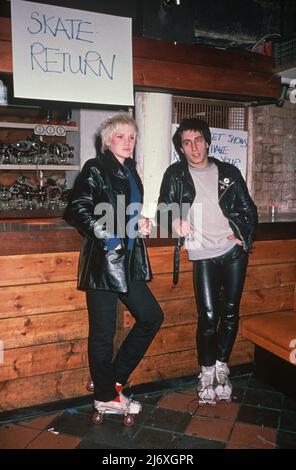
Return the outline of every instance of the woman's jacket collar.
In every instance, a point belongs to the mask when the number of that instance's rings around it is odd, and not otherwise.
[[[124,178],[124,179],[128,178],[128,174],[123,165],[122,165],[111,151],[107,149],[104,153],[98,155],[98,161],[100,165],[108,171],[112,173],[116,176],[120,178]],[[127,158],[125,161],[125,165],[132,169],[135,169],[136,164],[132,158]]]

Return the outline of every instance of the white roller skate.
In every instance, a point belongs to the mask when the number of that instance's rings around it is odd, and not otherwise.
[[[209,404],[213,406],[217,405],[216,404],[216,398],[215,391],[213,385],[214,385],[215,371],[215,366],[205,367],[207,366],[201,366],[201,372],[198,377],[198,383],[197,388],[198,400],[200,404]]]
[[[94,404],[96,412],[93,416],[92,420],[94,424],[103,424],[105,414],[116,414],[123,415],[123,424],[126,426],[132,426],[134,423],[134,415],[139,414],[143,406],[138,402],[130,398],[128,398],[120,391],[117,398],[113,400],[106,402],[99,401],[95,400]]]
[[[232,396],[232,385],[228,377],[230,372],[228,366],[227,368],[227,364],[219,361],[216,361],[215,393],[218,400],[223,400],[229,403],[231,402]]]

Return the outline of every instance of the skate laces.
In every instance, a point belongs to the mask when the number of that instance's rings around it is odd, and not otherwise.
[[[214,379],[214,375],[213,372],[209,371],[203,371],[199,376],[200,381],[202,385],[202,388],[203,390],[213,386]]]
[[[219,366],[221,367],[216,367],[216,377],[219,384],[224,386],[225,385],[229,382],[228,376],[229,374],[229,370],[227,366]]]
[[[132,393],[129,397],[126,397],[121,391],[120,393],[121,401],[120,399],[121,405],[125,408],[125,412],[126,411],[130,410],[133,406],[138,407],[140,411],[142,409],[142,405],[137,401],[133,399],[133,395],[134,396]]]
[[[140,404],[141,403],[133,399],[134,395],[132,393],[128,399],[129,400],[129,404],[133,403],[134,404],[141,407],[142,409],[142,405]]]

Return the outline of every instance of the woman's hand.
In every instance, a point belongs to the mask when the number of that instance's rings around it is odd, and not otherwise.
[[[226,238],[230,240],[234,240],[237,245],[243,246],[243,242],[235,237],[235,235],[231,234],[233,235],[230,235]]]
[[[188,221],[179,219],[175,219],[172,225],[177,234],[181,237],[185,237],[189,235],[193,235],[195,230],[193,226]]]
[[[118,244],[114,249],[115,251],[121,249],[122,249],[122,245],[120,244]]]
[[[138,231],[140,234],[145,236],[149,235],[152,229],[153,224],[151,220],[149,218],[141,217],[138,221]]]

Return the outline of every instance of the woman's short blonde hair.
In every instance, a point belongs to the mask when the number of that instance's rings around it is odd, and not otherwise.
[[[121,113],[113,116],[105,120],[100,126],[98,131],[101,138],[101,149],[102,151],[106,150],[107,146],[107,142],[111,140],[114,133],[123,125],[128,125],[134,128],[136,135],[138,131],[138,127],[134,119],[128,114]]]

